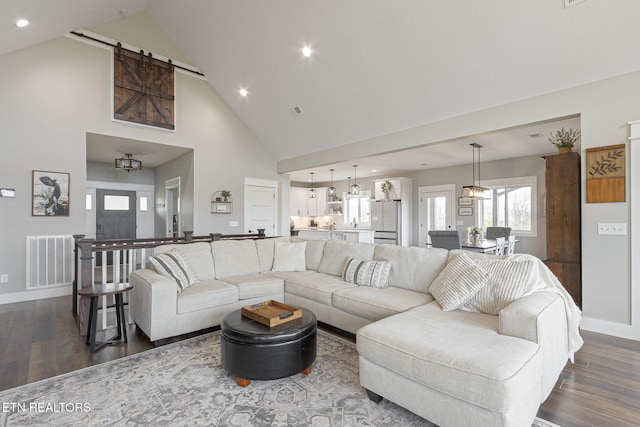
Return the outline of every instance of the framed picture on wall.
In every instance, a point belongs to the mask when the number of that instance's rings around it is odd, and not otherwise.
[[[458,210],[458,216],[472,216],[473,214],[473,207],[459,207]]]
[[[32,216],[69,216],[70,192],[70,174],[61,172],[42,171],[32,170]]]
[[[472,206],[473,199],[467,198],[459,197],[458,200],[458,205],[461,206]]]

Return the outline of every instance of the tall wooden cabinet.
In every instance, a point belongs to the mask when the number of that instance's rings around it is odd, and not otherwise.
[[[554,273],[573,298],[577,305],[581,307],[582,290],[581,285],[581,180],[580,176],[581,164],[579,153],[573,152],[564,154],[545,156],[546,166],[546,219],[547,259],[545,263]]]

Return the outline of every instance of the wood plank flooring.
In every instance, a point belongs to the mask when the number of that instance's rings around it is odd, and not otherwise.
[[[153,348],[147,337],[137,331],[134,325],[128,325],[129,342],[125,345],[107,346],[93,355],[89,353],[83,337],[78,334],[72,313],[70,296],[42,300],[0,305],[0,391],[144,351]],[[584,331],[585,346],[575,356],[575,364],[568,363],[549,398],[542,404],[538,416],[564,427],[592,426],[607,427],[640,426],[640,342],[621,339]],[[174,338],[167,341],[178,341],[198,334],[194,333]]]

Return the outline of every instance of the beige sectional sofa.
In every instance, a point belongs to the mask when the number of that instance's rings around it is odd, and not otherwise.
[[[458,310],[444,311],[428,290],[458,252],[438,249],[334,241],[320,241],[286,237],[260,240],[222,241],[162,246],[155,249],[157,255],[178,248],[199,282],[178,293],[176,282],[150,269],[137,270],[131,276],[132,290],[131,313],[137,325],[153,341],[218,325],[226,313],[271,298],[312,310],[319,321],[357,335],[361,383],[373,401],[384,397],[441,426],[530,426],[540,404],[547,398],[567,360],[581,343],[577,330],[579,312],[564,290],[547,277],[541,261],[534,267],[543,272],[534,275],[528,292],[495,315]],[[387,286],[383,289],[346,282],[341,278],[348,257],[363,260],[377,260],[390,262]],[[303,271],[276,271],[273,260],[278,258],[277,242],[303,243]]]

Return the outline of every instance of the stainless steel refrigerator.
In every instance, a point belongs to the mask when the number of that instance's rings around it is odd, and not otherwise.
[[[393,244],[401,245],[401,201],[372,201],[371,206],[371,227],[374,232],[374,243]]]

